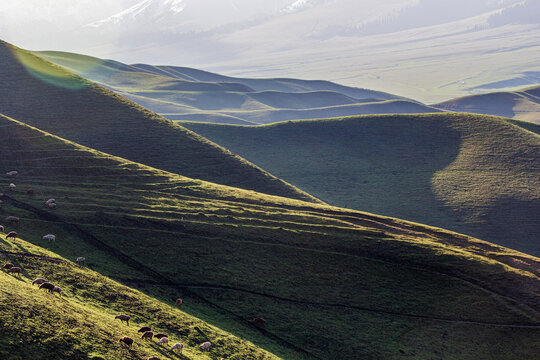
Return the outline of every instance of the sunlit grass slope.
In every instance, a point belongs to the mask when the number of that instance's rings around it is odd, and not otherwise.
[[[242,156],[282,178],[331,204],[393,216],[451,229],[536,255],[540,255],[540,225],[538,221],[540,210],[540,137],[501,118],[479,115],[451,113],[444,114],[370,116],[280,123],[269,126],[232,126],[192,123],[183,123],[183,125]]]
[[[286,120],[367,114],[394,113],[409,113],[434,112],[438,110],[413,101],[390,94],[364,89],[347,87],[325,81],[312,81],[292,79],[247,79],[228,77],[195,69],[169,66],[154,66],[142,64],[129,65],[82,55],[62,52],[35,52],[40,56],[84,77],[113,89],[127,98],[172,120],[183,120],[237,124],[253,122],[262,124]]]
[[[277,359],[279,358],[249,343],[193,317],[173,306],[132,289],[43,249],[28,243],[22,239],[10,240],[0,239],[0,262],[10,262],[23,269],[21,277],[0,271],[0,330],[3,335],[0,339],[0,358],[7,360],[50,359],[144,359],[150,356],[158,356],[162,359],[215,359],[220,357],[250,359]],[[151,326],[155,333],[163,332],[169,335],[171,343],[167,348],[152,342],[142,341],[137,330],[142,326]],[[51,294],[31,284],[35,278],[44,278],[63,289],[62,296]],[[136,340],[131,351],[121,347],[119,341],[122,336],[128,336]],[[183,356],[173,354],[169,347],[176,342],[184,343]],[[129,326],[115,319],[116,314],[128,314],[132,316]],[[198,345],[209,340],[215,345],[209,352],[198,350]]]
[[[455,111],[477,113],[501,116],[527,121],[540,124],[540,86],[535,86],[518,91],[506,92],[498,92],[467,96],[454,99],[433,105],[434,107],[446,110]]]
[[[316,201],[310,196],[276,178],[223,148],[172,122],[102,87],[69,72],[30,53],[0,41],[0,75],[2,82],[0,89],[0,111],[23,122],[87,146],[151,166],[190,177],[277,195]]]
[[[5,189],[0,215],[20,217],[19,226],[6,225],[6,231],[16,230],[23,239],[48,248],[71,260],[85,255],[89,267],[124,283],[141,289],[169,305],[179,296],[184,299],[183,311],[209,322],[285,359],[400,359],[405,356],[420,359],[533,359],[540,349],[540,259],[459,234],[391,218],[247,191],[194,180],[151,168],[74,144],[5,117],[0,117],[0,131],[4,140],[0,144],[0,174],[17,169],[18,177],[0,179],[0,187]],[[81,296],[76,286],[85,286],[85,281],[74,282],[66,275],[57,279],[71,297]],[[1,244],[15,252],[33,250],[23,244],[9,241]],[[102,293],[90,300],[97,311],[105,307]],[[264,317],[267,327],[259,328],[248,321],[254,317]],[[57,234],[56,244],[49,244],[41,239],[45,233]],[[43,201],[54,197],[58,205],[54,211],[46,208]],[[170,332],[168,320],[156,320],[155,324]],[[227,353],[225,359],[251,358],[247,355]],[[38,276],[37,266],[24,277]],[[14,190],[6,190],[11,181],[18,187]],[[248,351],[243,343],[238,343],[239,351]],[[109,314],[129,310],[122,306]],[[29,187],[34,188],[34,195],[25,194]],[[136,318],[144,316],[137,306]],[[106,307],[118,306],[111,300]],[[221,357],[214,351],[212,359]]]

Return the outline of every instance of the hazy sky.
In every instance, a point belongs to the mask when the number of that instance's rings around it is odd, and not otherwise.
[[[468,84],[495,81],[537,70],[540,54],[540,0],[75,0],[0,0],[0,38],[25,49],[70,51],[131,63],[190,66],[238,76],[290,76],[331,80],[350,85],[397,92],[420,99],[431,99],[468,94]],[[454,83],[465,84],[456,90]]]

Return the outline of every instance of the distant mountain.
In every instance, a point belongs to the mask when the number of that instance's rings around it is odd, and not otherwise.
[[[396,113],[416,113],[435,112],[440,110],[391,94],[366,89],[343,86],[332,82],[281,78],[271,79],[250,79],[230,77],[191,68],[170,66],[155,66],[143,64],[127,65],[116,61],[106,60],[75,54],[58,52],[36,52],[36,54],[84,77],[97,82],[146,107],[172,120],[184,120],[214,122],[234,124],[269,123],[278,121],[367,114]]]
[[[0,108],[3,114],[16,118],[28,124],[78,143],[160,169],[207,181],[288,197],[318,201],[309,195],[287,184],[225,149],[113,92],[76,75],[35,55],[4,42],[0,42],[0,75],[2,82],[0,89]]]
[[[434,104],[433,107],[450,111],[477,113],[501,116],[527,121],[540,124],[540,86],[536,86],[518,91],[508,92],[497,92],[478,95],[473,95],[450,100],[438,104]]]
[[[526,130],[540,130],[538,125],[515,126],[506,119],[481,115],[451,113],[443,114],[363,116],[324,120],[292,121],[263,126],[233,126],[182,122],[182,125],[242,156],[283,179],[333,205],[363,210],[450,229],[535,255],[540,255],[540,231],[537,216],[540,211],[540,136]]]

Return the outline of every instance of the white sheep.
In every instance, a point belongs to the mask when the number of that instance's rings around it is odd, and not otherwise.
[[[81,264],[85,262],[86,260],[86,258],[84,257],[77,257],[76,260],[77,263]]]
[[[55,242],[56,238],[56,236],[52,234],[48,234],[42,237],[43,240],[48,240],[50,242]]]
[[[18,171],[10,171],[6,173],[6,176],[10,177],[14,177],[18,175]]]
[[[199,349],[202,350],[209,350],[212,344],[210,344],[212,343],[208,341],[206,342],[205,342],[199,345]]]
[[[0,225],[0,232],[4,232],[5,231],[4,226]]]
[[[16,189],[16,185],[14,183],[10,183],[9,186],[9,190],[14,190]]]
[[[50,208],[54,208],[56,207],[56,203],[55,199],[47,199],[49,200],[45,201],[45,205]]]
[[[166,346],[168,343],[169,339],[166,337],[161,338],[158,342],[158,344],[162,344]]]
[[[62,289],[60,287],[56,286],[50,291],[54,293],[55,293],[55,292],[60,294],[61,297]]]
[[[183,344],[179,343],[175,343],[170,350],[174,352],[179,351],[181,354],[183,349]]]

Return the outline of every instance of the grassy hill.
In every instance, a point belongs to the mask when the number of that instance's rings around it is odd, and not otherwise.
[[[433,105],[436,108],[453,111],[477,113],[502,116],[527,121],[540,124],[540,86],[526,88],[520,91],[504,92],[496,92],[462,97]]]
[[[183,125],[259,165],[285,180],[334,205],[363,210],[451,229],[535,255],[540,255],[540,241],[537,215],[540,211],[540,137],[501,118],[478,115],[453,113],[449,114],[370,116],[279,123],[266,126],[234,126],[183,122]]]
[[[0,257],[2,264],[9,262],[24,269],[20,277],[0,271],[0,332],[11,335],[0,338],[0,357],[7,360],[29,359],[141,359],[156,355],[163,359],[185,358],[206,360],[220,357],[250,359],[277,359],[279,358],[249,343],[189,315],[178,308],[123,285],[42,248],[31,244],[21,239],[11,240],[1,239],[0,244]],[[140,327],[149,325],[156,332],[163,332],[169,335],[171,343],[180,342],[184,345],[183,356],[171,354],[170,346],[164,347],[153,342],[142,341],[137,331]],[[62,296],[54,295],[38,289],[38,285],[32,285],[32,280],[43,277],[63,289]],[[122,336],[129,336],[136,341],[131,350],[121,348],[119,340]],[[210,352],[201,351],[197,346],[208,339],[202,333],[216,345]],[[129,325],[114,319],[117,314],[131,314],[132,318]]]
[[[154,66],[142,64],[128,65],[110,60],[105,60],[77,54],[58,52],[34,52],[38,55],[84,77],[113,89],[125,97],[170,119],[236,124],[257,123],[267,123],[279,121],[337,116],[357,115],[371,113],[407,113],[434,112],[438,110],[413,101],[390,94],[364,89],[347,87],[325,81],[312,81],[292,79],[248,79],[228,77],[191,68],[167,66]]]
[[[170,121],[102,87],[82,78],[19,48],[0,41],[0,75],[2,79],[0,90],[0,108],[3,113],[31,125],[92,148],[168,171],[217,183],[255,190],[272,194],[315,201],[316,199],[287,184],[225,149]]]
[[[131,312],[139,324],[147,321],[182,338],[189,344],[188,358],[197,359],[200,354],[193,346],[201,339],[191,321],[188,334],[183,325],[188,317],[169,307],[178,296],[184,299],[182,310],[286,359],[400,359],[407,356],[422,359],[533,358],[540,349],[540,259],[452,232],[381,216],[279,197],[194,180],[95,151],[48,134],[6,117],[0,117],[0,130],[5,141],[0,143],[0,172],[19,170],[17,178],[1,178],[0,187],[5,188],[12,181],[18,188],[4,192],[0,216],[20,216],[19,226],[6,225],[6,231],[16,230],[22,239],[51,250],[68,259],[85,256],[89,267],[163,301],[162,305],[123,287],[116,287],[96,274],[66,266],[66,270],[48,269],[31,259],[10,257],[25,268],[22,282],[1,274],[2,292],[14,302],[2,300],[3,319],[23,335],[5,340],[2,348],[23,359],[26,349],[36,352],[28,335],[37,332],[51,353],[85,359],[90,350],[104,358],[116,358],[115,350],[109,350],[105,337],[120,335],[123,326],[107,320],[117,311]],[[271,358],[247,343],[201,324],[201,329],[220,345],[209,355],[213,358],[239,359]],[[66,289],[66,300],[28,302],[30,278],[41,275],[53,279]],[[70,332],[58,346],[58,334],[50,334],[51,323],[41,317],[23,317],[24,322],[12,325],[21,313],[11,303],[30,309],[47,302],[46,313],[67,314],[60,326]],[[24,242],[1,240],[2,251],[35,253],[41,251]],[[71,321],[70,308],[85,311],[84,304],[98,325]],[[248,320],[257,316],[266,318],[267,327],[259,328]],[[42,205],[47,198],[55,198],[58,205],[53,211]],[[56,243],[48,243],[40,238],[46,233],[57,234]],[[96,329],[100,345],[92,345],[87,337]],[[137,355],[147,354],[151,347],[137,348]],[[25,194],[31,186],[35,195]]]

